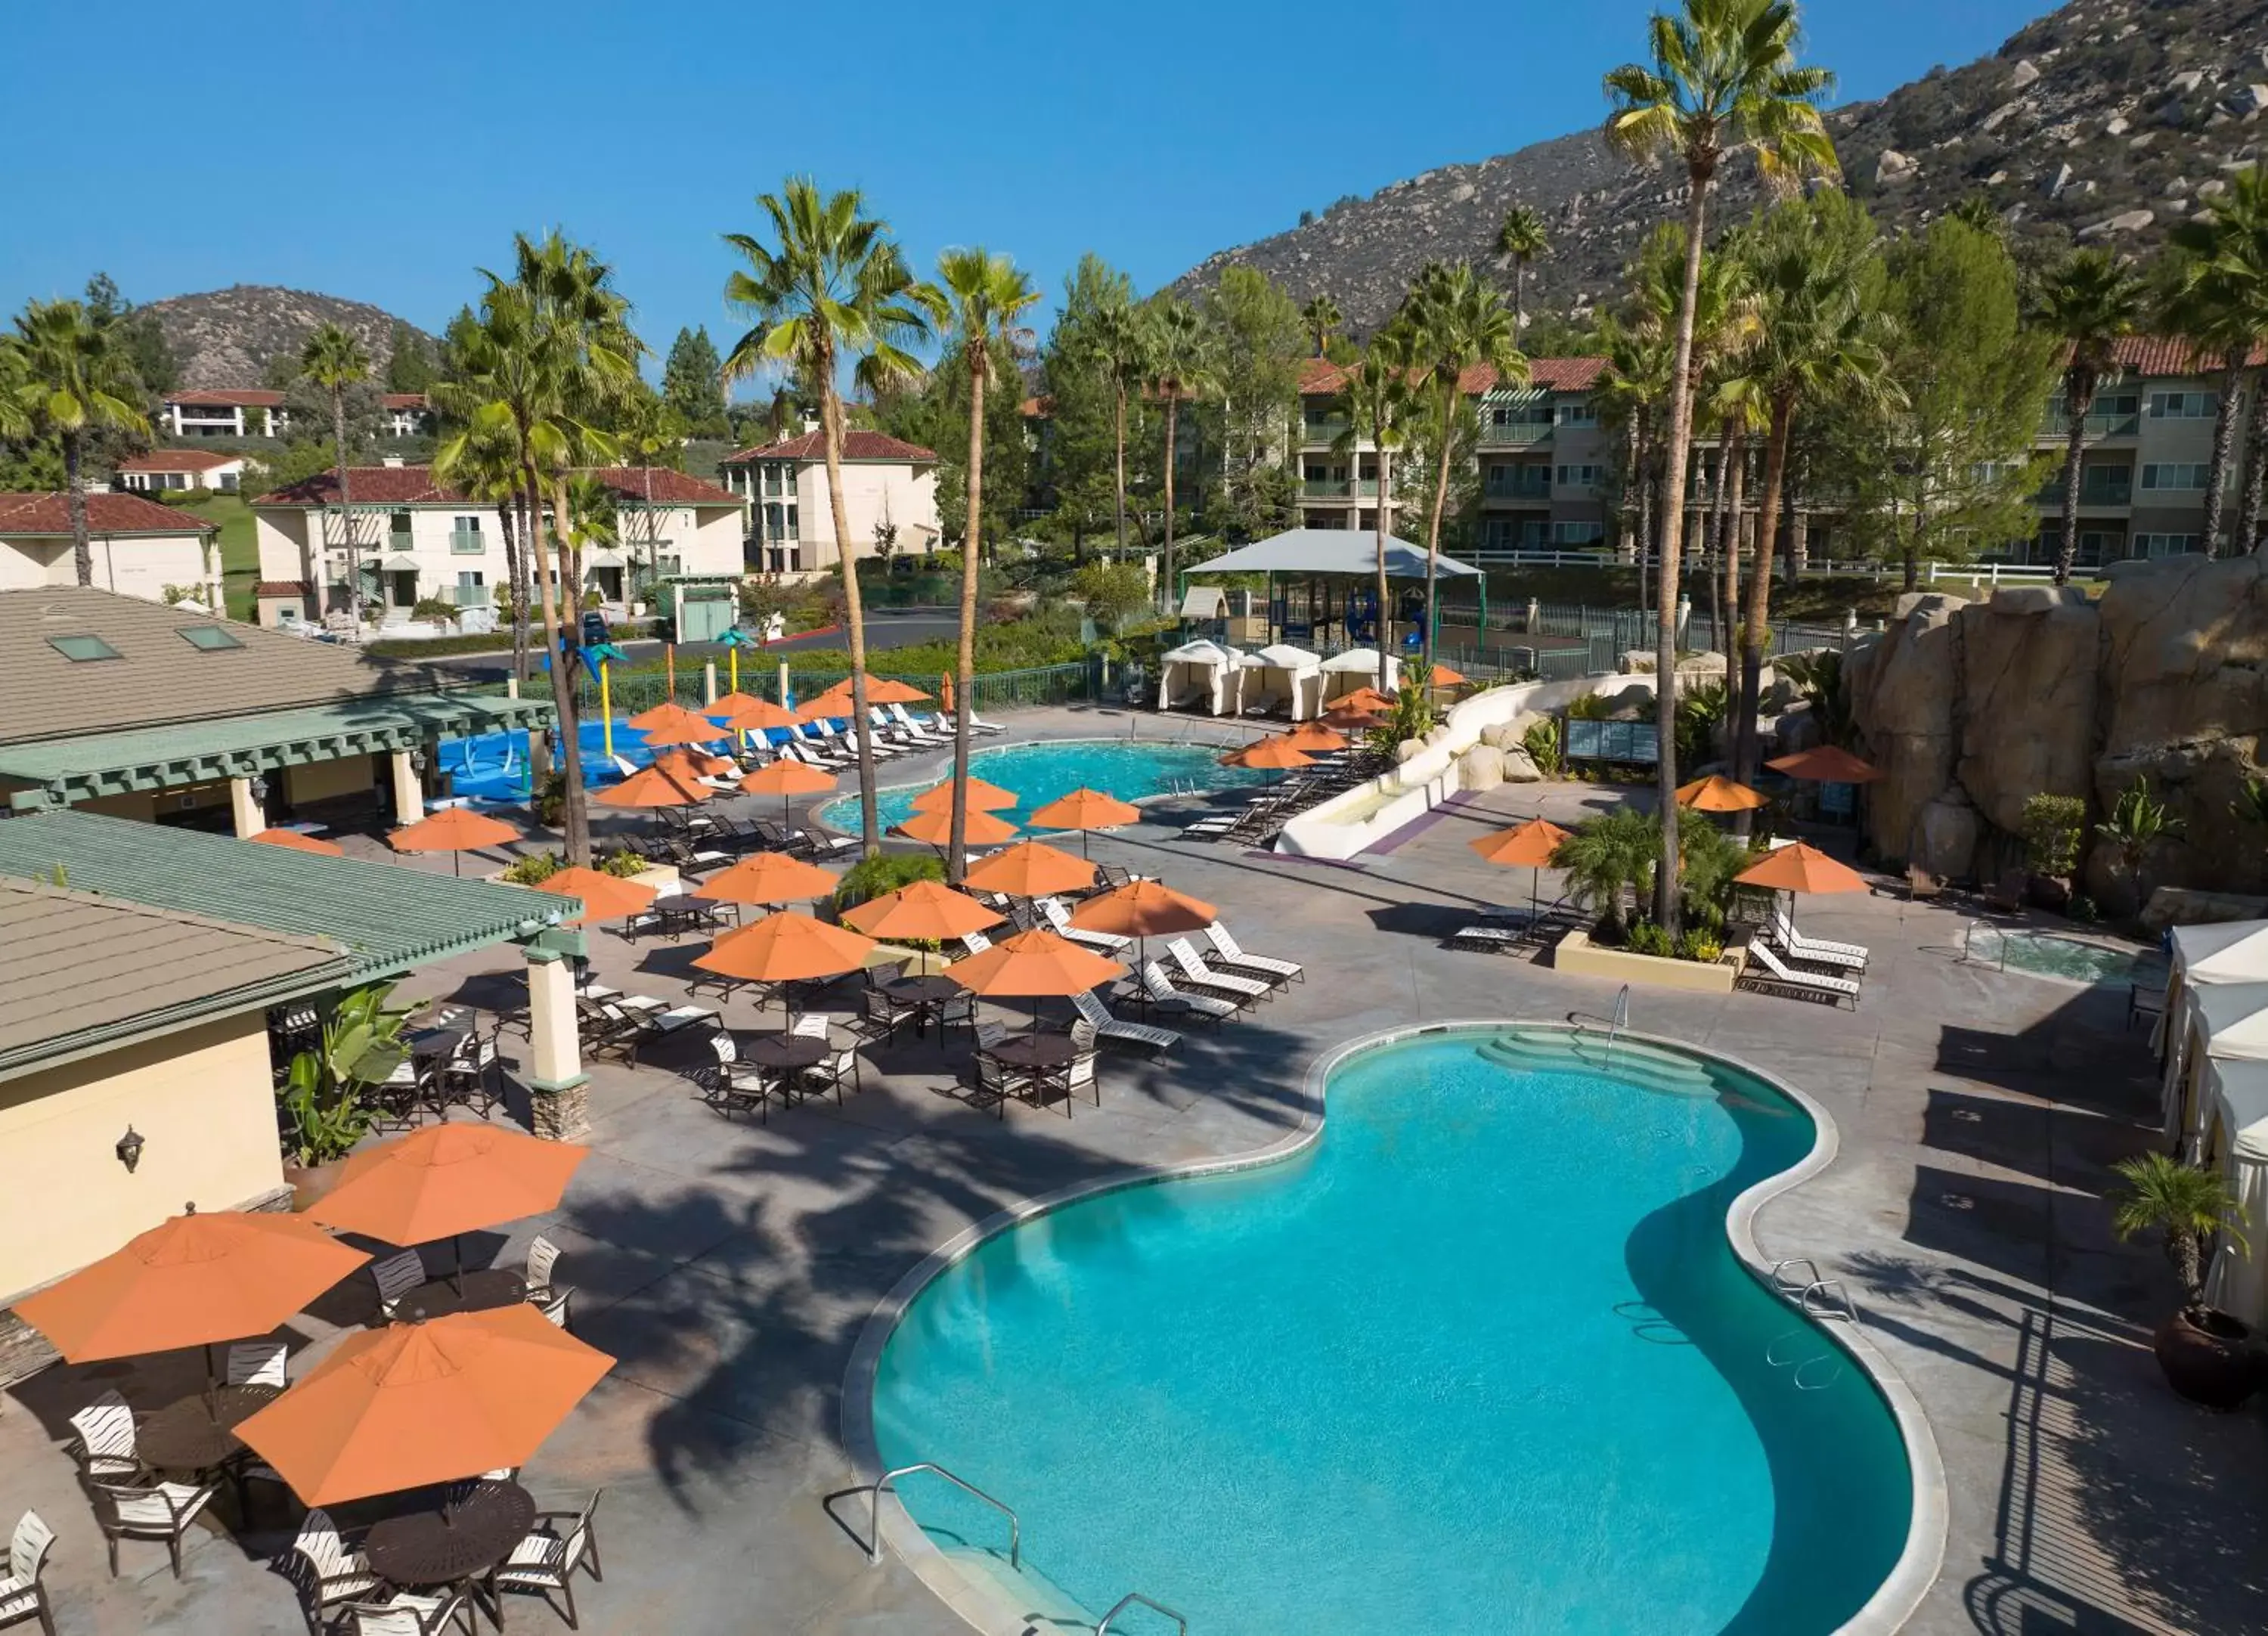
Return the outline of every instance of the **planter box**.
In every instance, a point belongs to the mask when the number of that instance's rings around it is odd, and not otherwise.
[[[1736,955],[1723,958],[1712,965],[1594,946],[1587,932],[1578,931],[1568,933],[1558,944],[1553,960],[1554,969],[1577,975],[1594,976],[1614,982],[1662,987],[1690,992],[1730,994],[1740,969]]]

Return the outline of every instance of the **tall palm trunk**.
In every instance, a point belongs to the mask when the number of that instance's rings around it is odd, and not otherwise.
[[[1735,725],[1734,777],[1739,782],[1752,783],[1756,774],[1762,659],[1769,634],[1770,598],[1776,543],[1795,406],[1794,394],[1783,392],[1773,398],[1758,514],[1756,555],[1748,591],[1747,613],[1742,644],[1740,688]],[[1736,814],[1734,833],[1744,838],[1749,830],[1749,814]]]
[[[979,579],[978,561],[983,468],[983,436],[986,371],[980,360],[972,360],[970,387],[970,421],[967,479],[967,520],[961,576],[954,733],[954,761],[947,878],[957,885],[966,873],[968,800],[974,674],[974,641]]]
[[[1524,306],[1525,281],[1528,266],[1527,256],[1514,256],[1515,280],[1514,295],[1514,333],[1515,343],[1524,334]]]
[[[1160,587],[1169,607],[1174,605],[1174,490],[1178,392],[1169,383],[1164,410],[1165,438],[1163,485],[1165,515]]]
[[[1726,497],[1732,438],[1729,416],[1718,419],[1718,446],[1712,485],[1708,549],[1721,556],[1727,538]],[[1725,640],[1728,608],[1723,599],[1723,580],[1720,573],[1712,573],[1709,580],[1712,644],[1721,650]]]
[[[1738,633],[1732,628],[1741,613],[1740,560],[1742,543],[1745,478],[1748,461],[1746,448],[1746,414],[1735,418],[1727,437],[1731,447],[1727,483],[1727,514],[1720,543],[1722,554],[1721,597],[1727,623],[1719,630],[1720,644],[1729,660],[1738,645]]]
[[[350,607],[359,627],[360,616],[359,548],[356,536],[346,456],[343,387],[334,386],[332,392],[334,417],[335,461],[347,560]]]
[[[2214,428],[2212,460],[2202,527],[2205,554],[2209,557],[2220,554],[2220,538],[2227,479],[2235,453],[2242,368],[2248,356],[2249,347],[2231,347],[2227,355]],[[2241,554],[2245,548],[2240,544],[2231,554]]]
[[[1647,604],[1648,561],[1654,547],[1653,530],[1654,478],[1651,430],[1642,411],[1639,431],[1633,443],[1638,452],[1633,480],[1637,490],[1635,555],[1638,565],[1638,607],[1642,614]]]
[[[499,497],[497,505],[507,567],[507,591],[512,605],[512,672],[514,682],[524,687],[527,673],[526,603],[522,593],[522,553],[519,527],[519,497],[516,491]]]
[[[1669,421],[1661,488],[1661,556],[1657,586],[1656,674],[1658,758],[1657,788],[1661,860],[1655,872],[1657,923],[1674,938],[1678,933],[1680,915],[1677,775],[1675,749],[1675,713],[1676,604],[1681,578],[1684,497],[1691,427],[1691,377],[1697,305],[1711,172],[1699,165],[1690,166],[1684,269],[1670,380]]]
[[[2259,524],[2263,508],[2264,480],[2268,478],[2268,381],[2256,374],[2248,424],[2246,463],[2235,545],[2237,555],[2251,554],[2260,549]]]
[[[843,409],[835,382],[835,359],[830,350],[821,361],[823,446],[829,488],[829,505],[843,583],[854,723],[857,742],[864,857],[878,856],[880,847],[872,724],[868,712],[867,656],[861,590],[850,547],[841,466],[841,450],[844,437]],[[965,719],[968,701],[957,699],[958,714]],[[974,554],[965,552],[964,576]]]
[[[532,538],[535,574],[547,637],[552,695],[559,726],[560,768],[563,788],[562,823],[568,864],[587,867],[592,863],[587,807],[582,772],[575,682],[562,646],[561,613],[549,564],[556,547],[551,536],[565,521],[564,505],[556,505],[550,528],[543,524],[540,506],[535,510]],[[523,461],[523,483],[531,497],[541,494],[541,486],[534,462]]]
[[[1440,537],[1450,475],[1454,415],[1457,401],[1457,380],[1453,374],[1442,394],[1439,430],[1441,444],[1438,465],[1434,497],[1429,518],[1424,623],[1421,650],[1424,672],[1421,685],[1429,686],[1434,660],[1434,643],[1437,623],[1436,602]]]
[[[1116,387],[1114,415],[1115,508],[1115,560],[1123,560],[1126,545],[1126,488],[1125,457],[1127,403],[1125,389],[1123,381]]]
[[[83,461],[82,434],[77,430],[66,430],[60,433],[66,467],[68,494],[67,507],[73,540],[73,553],[76,583],[81,586],[92,586],[93,578]]]
[[[1382,446],[1378,452],[1380,475],[1379,505],[1374,519],[1374,534],[1377,604],[1375,623],[1378,648],[1378,690],[1382,694],[1389,692],[1388,670],[1390,663],[1389,626],[1388,617],[1389,592],[1388,544],[1388,513],[1391,503],[1392,453]]]
[[[2096,390],[2096,380],[2091,372],[2076,373],[2069,382],[2068,422],[2061,513],[2062,534],[2052,578],[2058,586],[2068,583],[2076,559],[2079,534],[2080,486],[2085,438],[2085,421]]]

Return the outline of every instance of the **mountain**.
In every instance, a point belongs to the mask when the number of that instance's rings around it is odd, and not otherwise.
[[[2268,99],[2268,0],[2077,0],[2016,33],[1992,55],[1956,70],[1936,69],[1877,101],[1845,105],[1828,115],[1847,185],[1887,227],[1917,225],[1976,193],[1988,197],[2021,238],[2071,235],[2140,253],[2155,245],[2169,224],[2209,205],[2228,173],[2258,158]],[[1545,214],[1553,249],[1529,271],[1530,309],[1578,310],[1609,298],[1647,230],[1681,210],[1683,177],[1664,167],[1637,167],[1609,151],[1593,129],[1471,164],[1447,164],[1359,199],[1345,198],[1307,225],[1210,257],[1176,283],[1185,294],[1211,284],[1230,262],[1264,270],[1299,300],[1328,292],[1359,334],[1386,320],[1426,261],[1470,259],[1511,278],[1491,244],[1506,210],[1522,203]],[[1748,214],[1761,199],[1752,165],[1735,161],[1712,209],[1719,224]]]
[[[325,322],[336,323],[356,335],[372,359],[375,378],[382,378],[391,352],[395,317],[378,306],[326,295],[270,286],[237,284],[223,290],[151,301],[140,310],[154,314],[180,368],[182,387],[237,387],[261,385],[269,361],[280,353],[297,353],[310,334]]]

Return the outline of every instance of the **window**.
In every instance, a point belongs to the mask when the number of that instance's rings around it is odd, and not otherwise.
[[[1600,468],[1595,464],[1562,464],[1557,468],[1556,479],[1557,485],[1565,487],[1596,487],[1599,482]]]
[[[655,561],[656,576],[662,578],[676,577],[682,573],[681,556],[675,555],[656,555]]]
[[[799,506],[791,505],[786,508],[786,530],[787,537],[792,540],[799,540]]]
[[[122,656],[102,638],[93,636],[65,636],[48,637],[48,645],[73,663],[117,660]]]
[[[481,531],[481,518],[477,515],[457,516],[453,519],[453,532],[478,534]]]
[[[239,474],[232,472],[220,474],[217,481],[219,489],[225,492],[237,492],[239,488]]]
[[[1557,411],[1557,424],[1562,427],[1595,427],[1598,424],[1596,408],[1587,402],[1558,405]]]
[[[2196,553],[2199,549],[2198,536],[2193,534],[2142,533],[2134,536],[2134,556],[2158,558]]]
[[[2213,419],[2218,413],[2218,394],[2204,391],[2154,392],[2149,394],[2148,413],[2152,418]]]
[[[478,515],[454,516],[452,525],[450,544],[453,554],[482,555],[485,548]]]
[[[1565,546],[1597,543],[1604,538],[1604,523],[1599,520],[1562,520],[1552,523],[1552,536],[1553,544]]]
[[[191,626],[180,628],[177,633],[193,646],[203,652],[218,652],[241,648],[244,645],[228,630],[219,626]]]
[[[2146,491],[2202,490],[2206,485],[2210,467],[2205,463],[2145,463],[2142,468],[2141,488]]]

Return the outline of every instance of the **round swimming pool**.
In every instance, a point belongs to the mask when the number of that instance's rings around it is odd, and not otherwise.
[[[971,774],[1018,794],[1017,806],[995,814],[1022,827],[1031,812],[1080,787],[1092,788],[1128,801],[1182,792],[1207,792],[1263,782],[1277,775],[1219,765],[1220,747],[1114,739],[1044,741],[971,750]],[[887,829],[904,821],[912,813],[914,799],[942,780],[886,789],[878,793],[881,826]],[[827,804],[817,815],[836,829],[853,831],[859,826],[855,795]]]
[[[1563,1030],[1509,1027],[1427,1032],[1357,1051],[1330,1071],[1323,1134],[1290,1161],[1220,1175],[1137,1183],[1081,1199],[990,1237],[933,1279],[907,1308],[880,1355],[872,1408],[882,1466],[936,1461],[1017,1509],[1025,1571],[1007,1574],[1004,1521],[932,1477],[896,1485],[914,1520],[970,1577],[1007,1582],[1019,1604],[1088,1621],[1138,1588],[1181,1611],[1196,1631],[1375,1636],[1375,1632],[1730,1632],[1792,1636],[1834,1631],[1870,1600],[1906,1548],[1915,1490],[1898,1423],[1874,1381],[1833,1338],[1757,1282],[1731,1249],[1727,1212],[1742,1191],[1806,1160],[1817,1135],[1811,1116],[1771,1086],[1712,1058],[1625,1043],[1612,1062]]]

